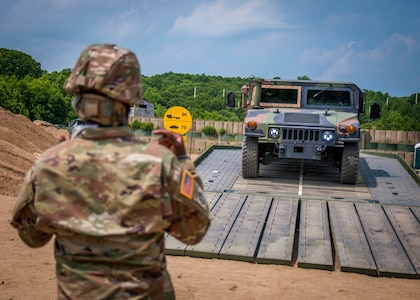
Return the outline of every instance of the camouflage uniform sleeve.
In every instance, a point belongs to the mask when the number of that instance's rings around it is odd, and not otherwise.
[[[25,176],[24,184],[23,184],[12,212],[12,216],[11,225],[17,229],[19,236],[27,246],[35,248],[44,246],[51,239],[52,235],[41,231],[36,228],[37,215],[34,206],[34,187],[32,177],[32,168]]]
[[[196,244],[202,240],[210,225],[210,220],[208,204],[205,198],[202,181],[198,174],[192,161],[188,157],[184,157],[177,160],[179,165],[172,168],[172,181],[169,185],[169,189],[172,205],[172,221],[170,226],[167,231],[173,236],[179,240],[187,244]]]

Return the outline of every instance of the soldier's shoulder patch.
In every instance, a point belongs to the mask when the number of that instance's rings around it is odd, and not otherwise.
[[[191,200],[193,198],[194,186],[194,178],[189,171],[185,170],[184,170],[182,174],[182,176],[180,188],[180,194]]]

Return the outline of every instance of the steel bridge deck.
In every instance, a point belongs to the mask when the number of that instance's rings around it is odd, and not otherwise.
[[[252,179],[243,179],[241,175],[241,149],[215,149],[199,162],[197,169],[202,178],[211,211],[212,223],[206,236],[198,245],[187,246],[168,235],[166,241],[166,252],[170,255],[183,255],[195,257],[237,260],[263,264],[279,264],[309,268],[341,271],[388,277],[420,278],[420,187],[396,159],[361,154],[359,178],[356,185],[343,185],[339,183],[338,169],[333,168],[327,163],[302,161],[297,165],[287,161],[265,166],[260,164],[260,177]]]

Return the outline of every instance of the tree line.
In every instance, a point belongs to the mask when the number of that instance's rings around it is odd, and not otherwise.
[[[14,113],[22,114],[32,120],[42,120],[55,124],[65,124],[77,117],[71,105],[72,96],[63,90],[63,86],[72,69],[64,69],[59,72],[55,71],[50,73],[41,68],[41,64],[25,53],[0,47],[0,106]],[[226,91],[239,91],[248,80],[248,78],[234,77],[211,76],[204,74],[183,74],[171,72],[150,76],[142,76],[144,99],[154,104],[156,117],[163,117],[168,108],[175,106],[183,106],[190,111],[194,119],[201,120],[232,121],[242,122],[243,118],[243,111],[236,109],[228,109],[226,103]],[[378,103],[381,107],[381,119],[370,121],[368,111],[361,119],[362,128],[369,129],[399,130],[408,131],[420,131],[420,105],[415,94],[405,97],[391,97],[388,93],[366,90],[366,105],[367,111],[371,103]],[[299,76],[298,79],[309,80],[308,76]]]

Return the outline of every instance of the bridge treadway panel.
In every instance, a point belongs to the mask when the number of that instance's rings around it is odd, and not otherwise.
[[[171,236],[167,234],[165,240],[166,254],[175,255],[184,255],[187,245],[183,243]],[[205,193],[209,208],[211,210],[219,200],[222,196],[222,193]],[[227,195],[223,195],[224,198]]]
[[[239,214],[246,199],[245,195],[226,193],[220,198],[212,209],[211,212],[212,221],[210,226],[206,235],[200,243],[196,245],[188,246],[185,252],[186,255],[212,258],[217,258],[219,254],[220,250],[223,246],[228,235],[229,234],[238,214]]]
[[[388,218],[394,229],[397,234],[400,241],[403,246],[408,257],[417,274],[420,275],[420,224],[414,215],[408,207],[396,206],[383,206],[384,209]]]
[[[328,270],[333,270],[333,264],[331,243],[329,225],[326,201],[318,201],[302,200],[301,205],[300,227],[299,234],[298,266],[308,268],[316,268]]]
[[[256,261],[258,263],[277,264],[292,265],[293,261],[293,250],[295,235],[297,218],[298,204],[298,199],[281,199],[277,197],[273,199],[266,225],[257,254]]]
[[[386,216],[381,205],[355,203],[355,205],[358,213],[368,241],[380,275],[386,277],[416,277],[416,273],[401,244],[397,235],[393,229]]]
[[[415,216],[419,223],[420,221],[420,206],[416,206],[418,207],[412,207],[410,208],[412,212]]]
[[[336,250],[341,271],[348,272],[362,273],[370,275],[377,275],[375,262],[371,253],[368,242],[365,235],[355,208],[354,203],[342,202],[337,202],[329,201],[328,205],[330,213],[331,226],[333,234],[334,244]]]
[[[220,251],[219,258],[226,259],[231,259],[247,261],[253,261],[257,249],[261,234],[265,224],[265,220],[272,202],[272,197],[261,195],[249,195],[246,200],[231,229]]]

